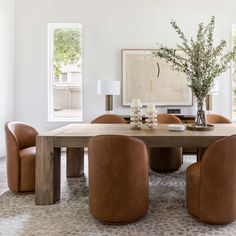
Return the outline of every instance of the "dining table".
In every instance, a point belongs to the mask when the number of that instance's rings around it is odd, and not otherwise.
[[[213,131],[193,131],[187,129],[181,132],[169,131],[169,124],[158,124],[156,130],[148,131],[145,129],[145,125],[143,125],[141,130],[132,130],[130,124],[81,124],[73,123],[51,131],[39,134],[36,139],[36,176],[35,203],[38,205],[50,205],[60,200],[61,158],[61,148],[65,147],[74,150],[76,150],[69,155],[72,155],[68,165],[73,167],[76,171],[80,172],[80,170],[76,170],[76,168],[82,168],[77,164],[83,157],[83,155],[78,155],[79,152],[76,151],[87,147],[90,139],[95,136],[102,135],[124,135],[138,138],[144,141],[147,147],[187,147],[185,148],[207,147],[219,140],[228,136],[236,134],[236,124],[215,124]]]

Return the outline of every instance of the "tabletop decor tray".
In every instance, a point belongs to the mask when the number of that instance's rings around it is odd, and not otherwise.
[[[206,125],[208,126],[203,127],[199,127],[192,125],[187,125],[187,130],[198,131],[210,131],[214,130],[214,125],[208,124]]]

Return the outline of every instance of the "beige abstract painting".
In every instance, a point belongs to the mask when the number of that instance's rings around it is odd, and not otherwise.
[[[130,105],[133,98],[137,98],[141,99],[143,105],[148,105],[146,104],[152,102],[160,106],[192,106],[192,94],[191,90],[188,86],[185,74],[177,72],[172,70],[169,64],[163,59],[154,58],[151,54],[152,50],[127,50],[122,50],[123,78],[123,105]]]

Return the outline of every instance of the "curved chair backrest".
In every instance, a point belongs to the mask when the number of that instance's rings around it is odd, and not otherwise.
[[[130,162],[132,162],[136,165],[138,165],[138,161],[137,161],[136,157],[147,158],[147,149],[145,144],[142,140],[135,138],[127,136],[119,135],[100,135],[94,137],[90,139],[89,144],[90,149],[89,150],[90,154],[92,154],[96,155],[96,160],[100,162],[102,157],[107,158],[107,157],[112,159],[109,160],[119,163],[119,160],[124,159],[130,159]],[[113,157],[117,156],[117,158]],[[99,157],[97,156],[102,155]],[[103,148],[106,147],[105,149]]]
[[[6,147],[7,159],[6,157],[7,167],[8,185],[10,189],[17,191],[18,191],[19,184],[20,178],[20,165],[19,154],[20,150],[26,148],[30,147],[35,146],[36,138],[36,137],[39,133],[32,127],[24,123],[18,122],[9,122],[5,124]]]
[[[221,115],[215,114],[208,114],[207,117],[207,122],[211,124],[215,124],[220,123],[218,124],[222,123],[220,124],[227,123],[232,123],[229,119]]]
[[[27,124],[20,122],[10,122],[5,124],[5,131],[8,138],[9,138],[13,141],[14,139],[13,145],[15,141],[15,143],[18,147],[20,150],[26,148],[30,147],[35,146],[36,142],[36,137],[38,134],[38,132],[31,126]]]
[[[216,223],[227,223],[232,222],[236,217],[236,201],[235,203],[236,195],[236,135],[234,135],[223,139],[213,144],[208,148],[204,154],[201,162],[200,185],[200,218],[207,222],[215,223],[212,220],[213,218]]]
[[[101,123],[108,124],[116,123],[119,124],[125,124],[126,122],[124,118],[118,115],[112,114],[105,114],[103,115],[102,115],[98,117],[91,122],[93,124],[97,123],[98,124],[103,124]]]
[[[171,114],[158,114],[157,117],[157,123],[162,124],[182,124],[181,120],[176,116]]]

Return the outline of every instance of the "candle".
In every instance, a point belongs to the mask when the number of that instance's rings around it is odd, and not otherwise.
[[[147,112],[154,112],[155,110],[155,104],[153,103],[151,103],[147,105]]]
[[[132,99],[132,106],[134,107],[141,106],[141,104],[140,99]]]

